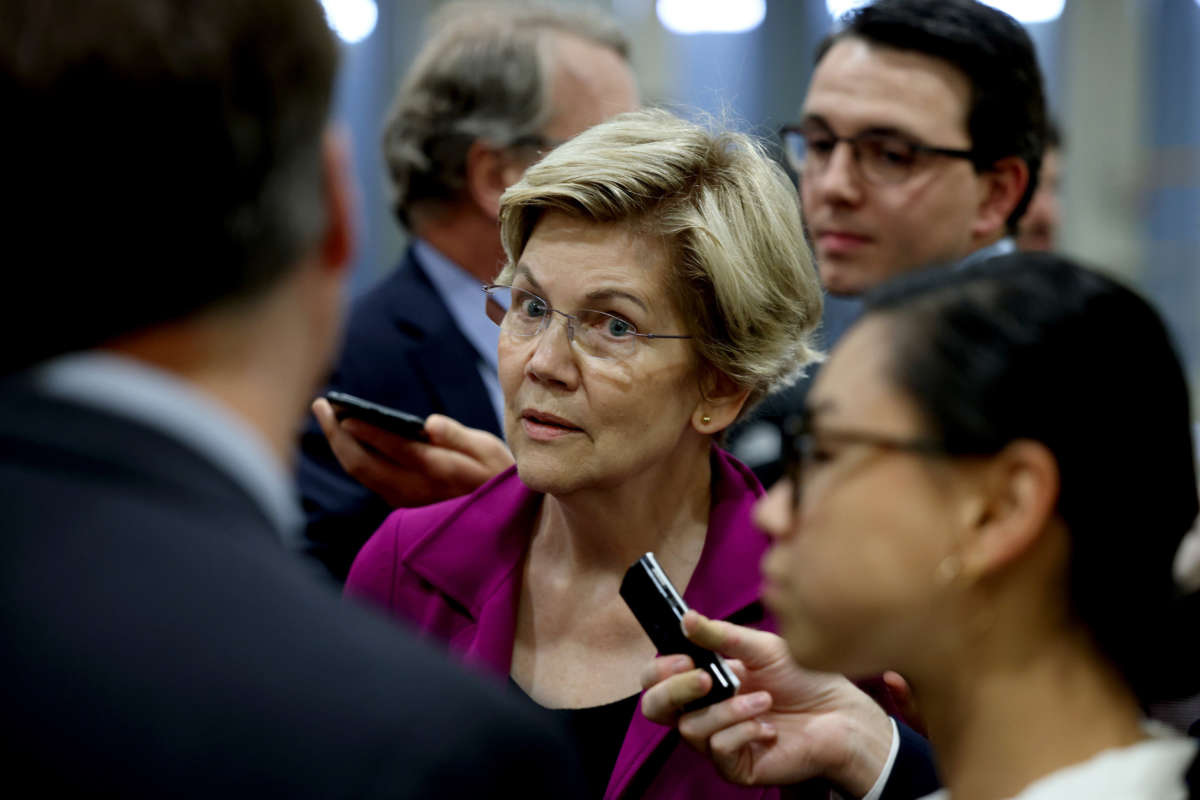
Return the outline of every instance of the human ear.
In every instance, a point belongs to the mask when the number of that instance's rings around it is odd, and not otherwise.
[[[489,219],[498,220],[499,208],[499,198],[508,187],[521,178],[525,167],[505,151],[478,139],[472,143],[468,151],[466,162],[466,189],[471,200]]]
[[[326,212],[325,228],[318,245],[322,264],[340,274],[349,266],[354,251],[354,222],[356,213],[355,192],[350,165],[349,149],[344,131],[332,128],[324,134],[321,151],[322,163],[323,195]]]
[[[740,386],[727,375],[712,366],[705,368],[700,380],[700,399],[692,416],[692,427],[703,435],[713,435],[723,430],[733,423],[747,400],[750,390]]]
[[[1005,230],[1008,218],[1021,200],[1030,178],[1029,169],[1023,158],[1011,156],[998,160],[988,170],[980,172],[977,213],[971,229],[976,238],[985,239]]]
[[[974,518],[966,521],[968,534],[963,545],[963,571],[977,577],[1000,571],[1036,547],[1054,519],[1060,484],[1058,466],[1054,457],[1043,444],[1029,440],[1017,440],[989,459],[977,478],[975,502],[969,507]]]

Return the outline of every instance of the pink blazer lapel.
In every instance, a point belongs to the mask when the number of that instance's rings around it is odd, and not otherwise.
[[[757,603],[760,585],[759,564],[768,546],[767,537],[754,527],[750,517],[753,505],[763,494],[762,487],[750,470],[721,450],[714,448],[712,456],[714,497],[704,549],[692,578],[683,594],[687,604],[708,616],[724,620]],[[627,788],[639,769],[673,730],[651,722],[641,713],[639,705],[624,740],[605,794],[605,800],[616,800]],[[768,619],[764,627],[773,628]]]
[[[487,484],[442,519],[431,533],[403,556],[406,566],[465,610],[473,622],[455,632],[450,641],[451,648],[488,671],[507,677],[510,670],[521,576],[530,533],[542,497],[523,486],[513,467]]]

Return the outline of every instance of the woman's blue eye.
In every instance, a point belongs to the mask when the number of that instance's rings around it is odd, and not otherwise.
[[[619,338],[634,332],[634,326],[627,321],[614,317],[609,317],[607,324],[607,333],[612,336]]]
[[[522,309],[524,314],[531,317],[538,317],[543,316],[546,312],[546,307],[544,302],[537,298],[529,297],[524,300],[522,304]]]

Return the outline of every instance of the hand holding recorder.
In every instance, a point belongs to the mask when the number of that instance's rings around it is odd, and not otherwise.
[[[657,561],[653,553],[646,553],[625,574],[620,589],[620,594],[660,653],[685,655],[695,667],[708,677],[710,689],[702,696],[694,698],[684,706],[683,711],[696,710],[733,696],[738,691],[739,681],[720,655],[689,640],[683,633],[682,621],[688,607]]]
[[[695,668],[689,656],[672,655],[656,658],[643,672],[642,712],[649,719],[662,725],[677,726],[683,739],[700,752],[707,753],[726,780],[745,785],[789,785],[822,776],[858,797],[868,792],[882,772],[891,749],[892,725],[884,711],[866,694],[843,676],[806,670],[794,662],[783,639],[777,635],[706,618],[694,611],[687,611],[683,619],[683,630],[693,643],[726,656],[725,663],[741,682],[738,695],[693,712],[688,709],[714,685],[710,672]]]
[[[512,456],[504,442],[488,432],[467,427],[446,416],[432,414],[421,423],[420,418],[353,398],[359,403],[350,403],[342,395],[317,399],[311,407],[336,458],[349,475],[379,495],[394,508],[425,505],[466,494],[512,465]],[[340,401],[335,409],[332,400]]]

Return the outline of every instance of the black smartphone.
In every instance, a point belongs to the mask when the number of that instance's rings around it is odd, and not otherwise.
[[[734,696],[740,684],[721,656],[690,641],[682,632],[681,621],[688,607],[658,563],[653,553],[646,553],[625,573],[619,593],[662,655],[685,654],[691,657],[695,666],[708,672],[712,678],[712,688],[708,694],[684,706],[684,711],[693,711]]]
[[[368,401],[343,392],[331,391],[323,395],[333,408],[335,416],[339,421],[348,417],[359,419],[375,426],[406,438],[418,441],[429,441],[424,429],[425,423],[424,418]]]

